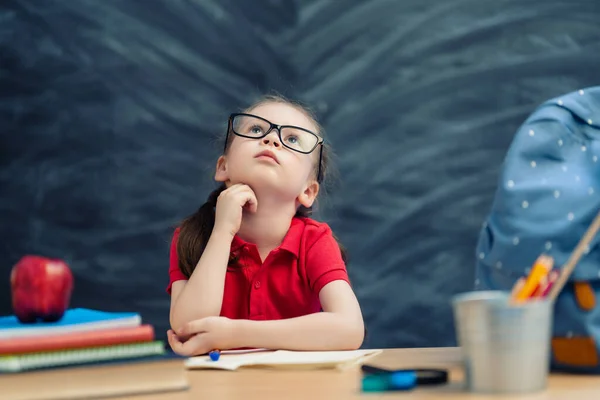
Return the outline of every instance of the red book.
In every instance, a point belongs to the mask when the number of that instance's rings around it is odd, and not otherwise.
[[[0,339],[0,355],[30,353],[48,351],[54,351],[81,348],[123,344],[151,341],[154,340],[154,330],[152,325],[139,325],[141,326],[117,328],[102,329],[91,331],[64,333],[65,334],[52,334],[44,336],[26,337],[18,337],[7,339]]]

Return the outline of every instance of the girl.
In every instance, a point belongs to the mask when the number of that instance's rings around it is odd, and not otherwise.
[[[350,285],[343,253],[328,225],[308,218],[322,181],[327,171],[328,151],[323,139],[320,126],[310,112],[298,104],[280,97],[268,96],[241,113],[230,115],[223,156],[217,160],[215,180],[223,184],[210,195],[207,202],[175,230],[171,246],[168,292],[171,296],[169,343],[175,352],[188,356],[207,353],[213,349],[227,349],[243,347],[300,350],[332,350],[355,349],[361,346],[364,336],[364,324],[358,301]]]

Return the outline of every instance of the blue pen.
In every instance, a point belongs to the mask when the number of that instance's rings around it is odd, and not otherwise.
[[[216,349],[209,352],[209,356],[212,361],[218,361],[220,357],[220,351],[217,349]]]
[[[428,385],[443,384],[448,382],[448,373],[446,370],[426,369],[387,370],[367,365],[363,365],[362,370],[364,374],[362,381],[362,392],[369,392],[396,391],[406,391],[411,390],[419,385]]]

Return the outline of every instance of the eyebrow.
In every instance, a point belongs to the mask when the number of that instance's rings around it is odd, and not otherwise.
[[[319,135],[320,137],[319,129],[318,131],[317,126],[313,126],[311,125],[315,125],[308,119],[309,124],[313,127],[308,128],[301,125],[292,124],[288,124],[282,123],[284,124],[277,123],[266,117],[252,112],[247,112],[248,115],[253,115],[261,118],[273,124],[283,126],[287,126],[296,127],[308,130]]]

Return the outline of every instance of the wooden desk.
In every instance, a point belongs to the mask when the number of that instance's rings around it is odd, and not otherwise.
[[[368,363],[390,368],[439,367],[451,368],[451,383],[437,388],[419,388],[411,392],[381,393],[360,393],[360,372],[358,368],[345,371],[287,371],[248,369],[233,371],[219,371],[195,370],[187,371],[191,388],[184,392],[177,392],[147,396],[123,397],[117,400],[181,400],[204,399],[224,400],[239,399],[243,400],[298,399],[310,400],[379,399],[445,399],[449,400],[468,399],[474,400],[508,398],[539,400],[600,400],[600,376],[551,375],[548,391],[522,396],[477,395],[464,392],[460,351],[455,348],[430,348],[428,349],[388,349]]]

